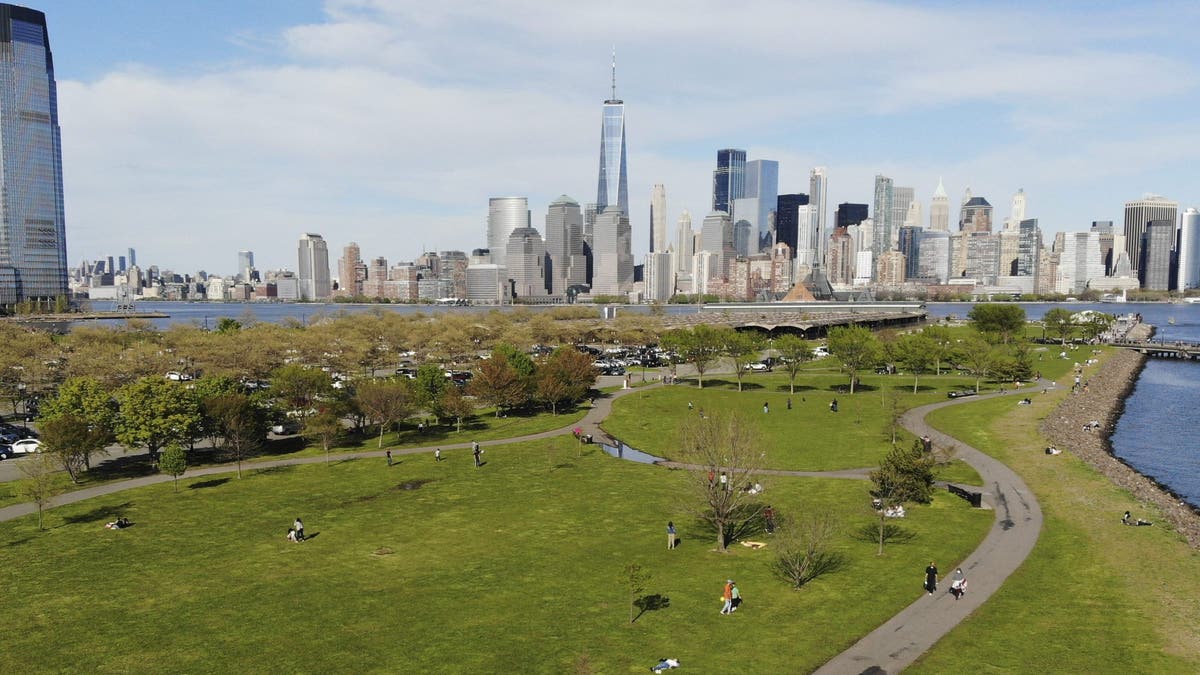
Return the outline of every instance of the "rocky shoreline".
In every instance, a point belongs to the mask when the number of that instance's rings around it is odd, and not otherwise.
[[[1067,397],[1060,406],[1043,421],[1040,431],[1056,446],[1074,453],[1100,472],[1116,485],[1127,490],[1143,503],[1155,505],[1169,524],[1183,535],[1192,547],[1200,549],[1200,512],[1160,483],[1139,473],[1112,454],[1109,436],[1124,407],[1124,400],[1133,388],[1147,358],[1137,352],[1121,349],[1102,362],[1099,370],[1089,378],[1087,388]],[[1101,425],[1099,432],[1083,431],[1084,426],[1098,420]]]

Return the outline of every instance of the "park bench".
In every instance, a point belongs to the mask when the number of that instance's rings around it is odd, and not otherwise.
[[[947,487],[949,492],[963,498],[969,502],[973,507],[978,508],[982,507],[982,493],[978,491],[970,490],[948,482]]]

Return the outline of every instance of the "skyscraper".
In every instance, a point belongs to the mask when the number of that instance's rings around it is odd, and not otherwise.
[[[960,210],[959,231],[965,233],[991,233],[993,208],[985,198],[968,196]]]
[[[514,298],[527,298],[547,295],[545,268],[546,246],[540,234],[534,227],[516,228],[511,234],[507,243],[505,256],[509,278],[513,281]]]
[[[814,167],[810,173],[810,186],[809,199],[810,205],[811,233],[813,240],[812,247],[814,251],[812,263],[813,267],[823,267],[825,254],[828,246],[827,201],[827,171],[825,167]]]
[[[692,258],[695,253],[695,233],[692,227],[692,220],[689,212],[685,209],[681,214],[677,222],[676,235],[676,272],[685,273],[690,271],[692,267]]]
[[[593,268],[592,295],[617,295],[625,293],[632,287],[634,272],[633,266],[631,229],[628,217],[625,213],[614,207],[610,207],[597,215],[593,234]]]
[[[949,199],[942,181],[939,177],[939,182],[932,199],[930,208],[929,229],[932,231],[940,231],[945,232],[949,230]]]
[[[1140,284],[1144,290],[1170,291],[1171,283],[1171,265],[1172,251],[1175,241],[1175,220],[1153,220],[1147,223],[1141,236],[1140,253],[1141,257],[1137,271]]]
[[[509,237],[514,230],[532,226],[527,197],[495,197],[489,199],[488,232],[488,247],[491,252],[492,262],[501,266],[505,266],[505,254]]]
[[[1004,230],[1015,230],[1019,228],[1021,222],[1025,220],[1026,206],[1026,197],[1022,187],[1013,195],[1010,216],[1004,223]]]
[[[712,211],[722,211],[732,216],[733,201],[744,196],[745,180],[746,150],[737,149],[722,149],[717,152],[717,166],[713,178],[713,194]]]
[[[343,250],[343,256],[339,259],[338,268],[339,296],[357,297],[364,294],[364,282],[367,278],[368,268],[362,260],[360,247],[354,242],[350,242]]]
[[[665,186],[661,184],[655,184],[652,189],[651,198],[650,225],[650,252],[664,252],[668,250],[667,214]]]
[[[331,289],[328,253],[327,245],[321,234],[307,233],[300,237],[298,251],[299,255],[298,268],[300,300],[305,301],[315,301],[324,300],[330,297]]]
[[[776,214],[775,223],[776,229],[775,238],[776,242],[786,243],[791,249],[793,253],[797,255],[800,248],[806,248],[810,246],[809,242],[799,242],[799,234],[802,229],[807,232],[808,228],[801,228],[798,220],[800,207],[810,204],[810,195],[799,193],[778,195],[776,203]]]
[[[750,223],[746,249],[738,248],[740,254],[752,255],[771,248],[772,239],[770,214],[776,209],[778,196],[778,162],[771,160],[755,160],[745,163],[745,175],[744,196],[735,200],[732,214],[735,226],[744,221]]]
[[[237,274],[241,276],[243,281],[248,283],[251,279],[251,275],[254,269],[254,259],[253,252],[245,250],[238,251],[238,261]]]
[[[623,101],[617,98],[615,79],[615,52],[614,50],[612,64],[611,96],[604,103],[602,117],[602,128],[596,210],[598,214],[609,208],[615,208],[627,216],[630,214],[628,201],[626,144],[624,109]]]
[[[893,197],[893,182],[891,178],[881,175],[876,175],[875,180],[873,217],[874,221],[871,250],[874,259],[878,259],[881,254],[889,249],[892,238]]]
[[[915,198],[915,188],[908,187],[894,186],[890,227],[891,239],[889,243],[889,248],[896,249],[898,244],[898,236],[899,230],[906,222],[908,218],[910,207]],[[920,225],[920,223],[913,223],[913,225]]]
[[[1180,225],[1178,251],[1178,275],[1177,288],[1181,291],[1200,287],[1200,213],[1194,208],[1188,208],[1182,216]]]
[[[586,263],[584,257],[582,227],[583,219],[580,205],[567,195],[562,195],[549,205],[545,220],[546,248],[551,260],[547,275],[551,294],[564,295],[570,285],[581,285],[586,283]]]
[[[1125,249],[1134,271],[1140,274],[1142,235],[1148,223],[1154,220],[1169,221],[1173,224],[1177,221],[1178,203],[1159,195],[1147,194],[1140,200],[1125,203],[1124,223]]]
[[[61,144],[57,105],[56,84],[45,16],[42,12],[8,4],[0,4],[0,113],[3,119],[0,129],[0,304],[12,304],[25,300],[48,300],[67,294],[67,274]]]

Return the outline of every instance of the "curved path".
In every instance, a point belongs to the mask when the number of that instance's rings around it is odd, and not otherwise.
[[[917,436],[929,435],[937,445],[957,447],[957,456],[972,466],[984,480],[986,503],[995,510],[995,523],[981,545],[960,564],[971,583],[971,591],[958,601],[941,592],[931,597],[923,596],[815,672],[827,674],[890,673],[904,669],[990,597],[1030,553],[1040,533],[1043,518],[1037,500],[1015,472],[984,453],[930,427],[924,420],[928,413],[939,408],[1002,395],[990,394],[935,403],[909,410],[902,417],[902,425]],[[595,399],[592,408],[579,422],[554,430],[483,443],[487,447],[550,438],[568,434],[576,428],[599,439],[609,438],[598,426],[611,412],[613,400],[633,392],[663,386],[659,383],[614,392]],[[60,495],[47,504],[50,508],[138,487],[171,481],[170,475],[154,475],[97,486]],[[866,478],[870,468],[820,472],[764,470],[765,474],[857,479]],[[326,462],[324,455],[248,463],[248,470]],[[36,506],[30,502],[0,508],[0,522],[36,513]],[[471,442],[391,450],[393,456],[430,453],[437,447],[447,450],[471,448]],[[225,464],[188,471],[189,477],[234,473],[238,467]],[[385,449],[332,455],[329,459],[381,458]],[[1038,390],[1034,387],[1010,394],[1014,401],[1023,393]],[[671,461],[660,465],[687,468]]]
[[[1020,394],[1038,389],[1034,387],[1011,394],[995,394],[945,401],[908,410],[902,417],[902,425],[917,436],[929,435],[937,445],[956,448],[958,457],[973,467],[984,480],[984,499],[995,511],[995,523],[978,548],[959,564],[970,583],[970,592],[957,602],[944,590],[930,596],[922,594],[909,606],[816,671],[821,674],[895,673],[905,668],[987,600],[1024,561],[1032,550],[1039,536],[1043,520],[1039,504],[1030,490],[1015,472],[991,457],[953,437],[933,429],[924,420],[928,413],[947,406],[1003,395],[1011,396],[1015,403]],[[952,567],[940,569],[947,576]],[[913,570],[914,579],[919,570]]]

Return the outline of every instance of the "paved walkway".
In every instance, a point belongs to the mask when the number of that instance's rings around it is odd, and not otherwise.
[[[845,675],[866,673],[896,673],[908,666],[988,599],[1023,562],[1032,550],[1040,534],[1043,518],[1037,499],[1017,474],[996,460],[959,440],[931,428],[924,420],[927,414],[939,408],[1002,395],[992,394],[936,403],[913,409],[903,415],[902,424],[917,437],[928,434],[938,446],[957,448],[957,456],[975,468],[984,480],[986,502],[995,510],[995,523],[978,548],[959,564],[938,567],[943,579],[942,588],[932,596],[922,594],[909,606],[815,672],[825,675]],[[961,567],[969,581],[969,592],[956,602],[948,592],[948,580],[955,567]],[[1036,391],[1041,387],[1005,394],[1016,403],[1024,393]],[[912,579],[916,580],[923,570],[912,570]]]

